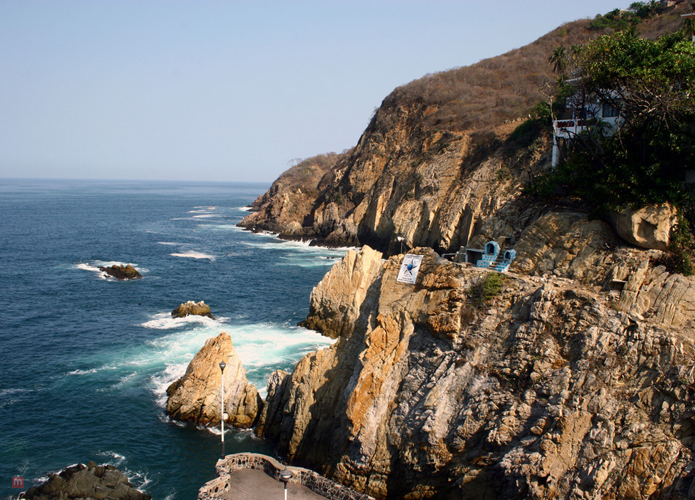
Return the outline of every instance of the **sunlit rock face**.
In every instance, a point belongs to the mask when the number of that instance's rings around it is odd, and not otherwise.
[[[248,428],[253,426],[262,406],[262,401],[255,387],[247,381],[245,370],[234,349],[230,336],[223,331],[218,337],[209,339],[193,359],[189,365],[184,376],[169,386],[167,390],[167,412],[172,418],[204,425],[216,425],[220,423],[221,413],[221,391],[222,373],[219,365],[223,360],[226,365],[224,372],[224,386],[225,412],[229,415],[227,422],[237,427]]]
[[[617,295],[567,278],[508,275],[501,287],[485,304],[474,306],[468,291],[492,272],[442,261],[430,248],[414,250],[424,256],[415,286],[395,282],[402,257],[394,256],[374,270],[374,252],[366,249],[337,263],[312,294],[312,312],[306,321],[339,336],[336,344],[303,357],[291,374],[280,372],[271,377],[266,404],[256,432],[278,443],[279,453],[291,462],[316,467],[331,478],[379,498],[613,498],[687,498],[693,483],[692,460],[695,384],[694,312],[687,301],[674,295],[670,307],[677,311],[681,327],[659,319],[659,308],[647,307],[648,314],[633,314],[634,287],[628,286]],[[646,270],[640,279],[654,288],[672,278]]]
[[[636,210],[627,208],[619,212],[612,212],[609,218],[618,235],[628,242],[641,248],[663,250],[668,250],[670,238],[671,229],[676,217],[676,210],[668,203],[650,205]]]

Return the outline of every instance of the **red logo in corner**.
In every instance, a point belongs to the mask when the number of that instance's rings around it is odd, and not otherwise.
[[[24,488],[24,478],[22,477],[13,477],[12,480],[12,488]]]

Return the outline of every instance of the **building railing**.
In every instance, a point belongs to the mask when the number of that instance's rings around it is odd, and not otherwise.
[[[293,473],[293,477],[287,482],[304,486],[317,494],[331,500],[375,500],[371,496],[357,492],[347,487],[330,480],[311,470],[303,468],[286,466],[269,456],[252,453],[240,453],[227,456],[217,462],[216,467],[219,477],[208,482],[199,490],[198,500],[216,500],[225,494],[229,499],[230,483],[230,474],[235,471],[247,469],[260,470],[264,472],[273,479],[280,481],[280,473],[287,468]]]

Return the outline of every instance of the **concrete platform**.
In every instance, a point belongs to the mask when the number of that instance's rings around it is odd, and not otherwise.
[[[275,480],[262,471],[250,469],[231,471],[229,483],[230,489],[218,497],[227,500],[284,500],[284,483]],[[288,486],[288,500],[325,500],[325,497],[315,493],[305,486],[290,483]]]

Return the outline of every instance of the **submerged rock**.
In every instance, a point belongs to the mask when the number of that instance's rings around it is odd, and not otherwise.
[[[99,267],[100,270],[113,277],[120,280],[130,280],[134,279],[143,278],[140,272],[130,264],[126,265],[115,265],[107,267]]]
[[[41,485],[29,488],[22,496],[30,500],[104,499],[123,500],[151,500],[151,496],[144,493],[134,488],[127,478],[125,474],[112,465],[103,465],[99,466],[94,462],[89,462],[86,466],[82,463],[72,466],[57,474],[53,474],[48,480]]]
[[[169,386],[167,390],[168,399],[166,411],[172,418],[204,425],[216,425],[220,423],[221,410],[220,406],[222,373],[219,364],[223,360],[226,364],[224,375],[224,387],[225,411],[228,415],[227,422],[236,427],[249,428],[254,425],[263,403],[255,387],[247,381],[245,370],[234,349],[230,336],[223,331],[218,337],[208,339],[205,344],[195,356],[189,365],[184,376]]]
[[[215,319],[211,312],[210,306],[201,301],[197,303],[192,301],[188,301],[181,304],[171,312],[172,318],[182,318],[191,315],[196,315],[208,317],[212,319]]]
[[[377,273],[369,272],[370,258],[350,256],[332,269],[322,283],[352,283],[351,275],[370,276],[346,293],[329,294],[323,285],[314,290],[309,323],[341,334],[336,344],[303,357],[290,375],[278,371],[270,380],[267,400],[256,433],[278,442],[278,452],[289,461],[315,467],[332,479],[378,498],[474,498],[585,499],[589,498],[690,499],[695,488],[693,465],[695,385],[695,313],[690,300],[673,297],[668,318],[661,316],[656,297],[644,316],[634,314],[635,293],[630,280],[618,299],[566,278],[508,275],[501,288],[486,304],[474,305],[467,292],[492,272],[442,261],[431,249],[418,249],[425,256],[415,285],[395,282],[402,257],[391,257]],[[639,283],[652,282],[651,293],[657,293],[670,278],[648,277],[646,271]],[[680,297],[695,281],[679,276]],[[360,263],[368,267],[357,270],[352,263]]]

